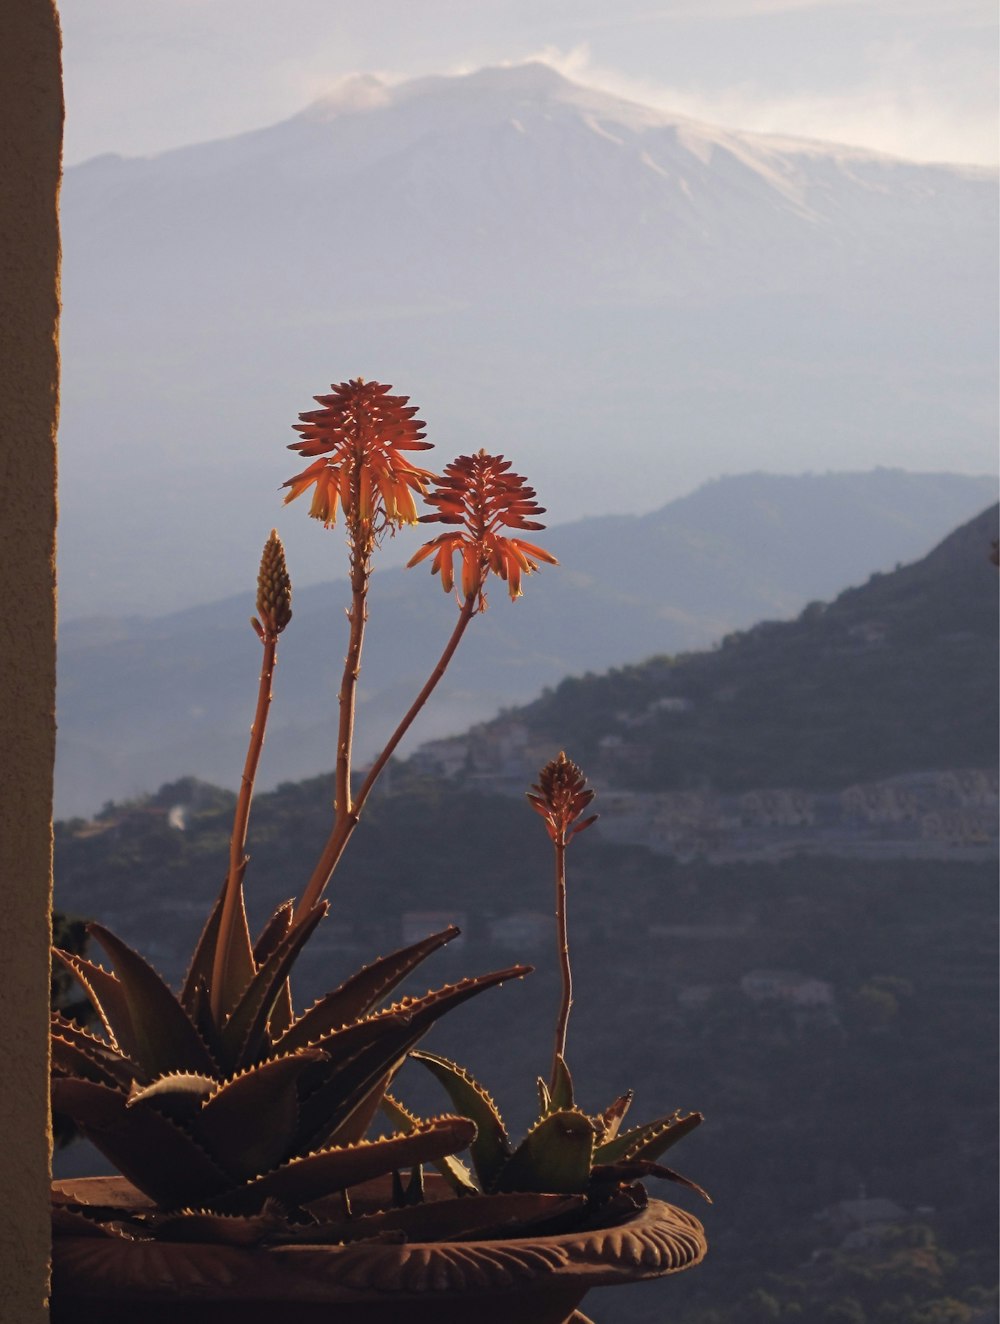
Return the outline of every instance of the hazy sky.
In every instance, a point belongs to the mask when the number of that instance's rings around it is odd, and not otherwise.
[[[237,133],[289,117],[350,73],[371,72],[395,79],[541,57],[575,79],[691,116],[738,127],[849,142],[917,159],[997,163],[997,15],[994,0],[665,0],[657,4],[628,0],[280,0],[61,0],[67,87],[66,161],[71,164],[108,150],[133,155]]]

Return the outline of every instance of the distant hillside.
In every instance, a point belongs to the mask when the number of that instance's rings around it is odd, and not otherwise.
[[[649,515],[584,520],[546,530],[540,539],[562,562],[533,579],[514,608],[497,592],[488,613],[476,621],[434,701],[421,717],[414,739],[451,735],[525,700],[569,674],[606,669],[650,655],[706,647],[728,632],[766,618],[791,616],[807,603],[923,553],[947,532],[995,497],[996,480],[949,474],[915,474],[883,469],[868,473],[783,476],[756,473],[717,480]],[[165,781],[189,774],[233,787],[242,765],[260,649],[248,628],[255,563],[250,563],[243,596],[154,619],[134,617],[69,620],[60,629],[58,706],[57,815],[90,814],[105,801],[152,790]],[[281,645],[274,707],[262,769],[263,787],[321,772],[333,764],[333,718],[345,591],[343,581],[296,590],[293,623]],[[359,754],[366,758],[385,739],[449,632],[456,608],[422,569],[377,569],[361,690]],[[324,535],[332,566],[341,554],[340,534]],[[420,535],[408,530],[398,542],[416,547]],[[291,558],[293,584],[300,569]]]
[[[638,789],[741,789],[772,786],[836,787],[922,769],[993,766],[996,760],[997,696],[997,574],[988,557],[999,519],[995,505],[950,535],[924,559],[846,591],[830,604],[811,602],[793,622],[763,622],[748,630],[727,635],[714,651],[656,657],[637,666],[566,680],[533,704],[506,714],[500,722],[419,755],[423,767],[462,758],[489,782],[492,756],[496,777],[530,770],[537,749],[571,741],[572,756],[605,781]],[[521,755],[503,737],[504,726],[527,731]]]

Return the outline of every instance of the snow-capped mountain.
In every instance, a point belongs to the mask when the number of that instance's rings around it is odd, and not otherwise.
[[[457,451],[487,446],[512,456],[557,520],[604,511],[647,511],[720,471],[866,467],[876,462],[983,471],[994,467],[996,172],[910,163],[859,150],[711,128],[575,85],[539,63],[389,86],[370,76],[351,80],[292,119],[263,130],[142,159],[101,157],[67,171],[63,196],[64,286],[61,573],[64,611],[161,610],[219,597],[252,580],[260,543],[280,513],[276,488],[296,467],[283,450],[297,413],[332,381],[359,374],[392,382],[418,404],[443,463]],[[295,507],[279,519],[300,584],[334,573],[323,539]]]

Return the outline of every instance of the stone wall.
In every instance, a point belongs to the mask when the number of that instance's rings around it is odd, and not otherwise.
[[[0,1314],[16,1324],[38,1324],[47,1319],[49,1236],[48,1194],[50,1142],[48,1107],[48,1035],[52,777],[55,733],[55,604],[56,432],[58,401],[59,230],[57,213],[63,120],[60,35],[54,0],[19,0],[0,6],[0,490],[0,915],[0,1006],[3,1012],[5,1053],[0,1091]]]

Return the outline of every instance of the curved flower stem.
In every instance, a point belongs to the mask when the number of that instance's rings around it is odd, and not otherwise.
[[[262,638],[264,648],[256,709],[237,802],[230,844],[229,866],[213,966],[211,990],[211,1010],[218,1025],[226,1009],[223,1004],[226,976],[232,953],[233,936],[239,898],[239,884],[245,863],[245,848],[254,784],[263,743],[272,694],[272,682],[276,659],[277,635],[264,631]]]
[[[550,1090],[553,1094],[556,1090],[558,1057],[565,1059],[568,1021],[572,1003],[572,979],[569,955],[567,916],[565,859],[566,843],[560,836],[555,841],[555,866],[557,934],[562,980],[562,997],[556,1029],[550,1085]]]
[[[438,661],[424,685],[370,769],[348,813],[338,814],[334,826],[296,910],[296,918],[308,913],[321,897],[359,820],[364,805],[381,772],[442,677],[470,621],[477,611],[478,590],[466,596],[454,629]]]

